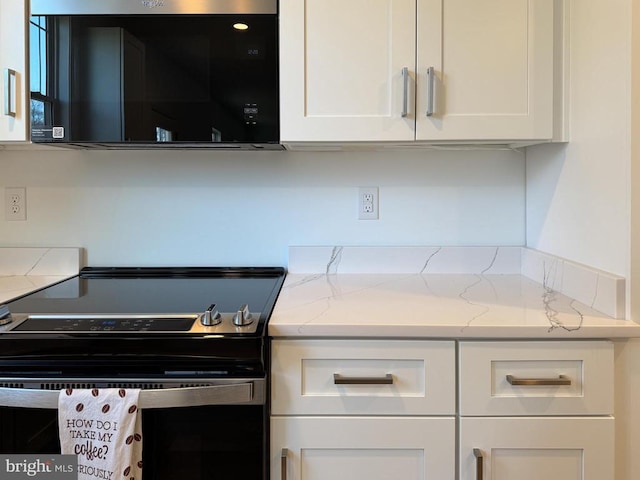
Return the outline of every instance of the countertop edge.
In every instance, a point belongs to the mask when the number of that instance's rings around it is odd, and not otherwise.
[[[507,339],[555,340],[586,339],[623,339],[640,337],[640,325],[628,321],[629,325],[593,326],[585,326],[575,330],[565,330],[561,328],[543,330],[541,327],[502,326],[473,326],[462,328],[450,326],[404,326],[390,325],[386,326],[340,325],[325,325],[321,326],[305,325],[280,325],[270,326],[268,330],[268,336],[274,339],[289,338],[377,338],[400,339]]]
[[[462,339],[534,339],[538,340],[597,339],[620,339],[640,337],[640,324],[627,320],[614,318],[521,274],[479,275],[475,274],[289,274],[278,299],[268,326],[268,335],[273,338],[365,338]]]

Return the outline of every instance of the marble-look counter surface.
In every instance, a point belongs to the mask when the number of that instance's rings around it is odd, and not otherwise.
[[[77,248],[15,248],[5,247],[0,249],[0,303],[2,303],[63,280],[77,274],[82,266],[81,249]]]
[[[628,320],[618,319],[594,309],[598,290],[592,294],[593,301],[588,305],[564,294],[551,286],[551,278],[547,275],[540,284],[521,273],[515,273],[520,267],[501,268],[502,273],[490,273],[491,268],[480,265],[469,270],[475,273],[464,273],[465,268],[458,268],[456,273],[430,273],[424,268],[392,273],[341,273],[337,255],[344,253],[333,248],[330,260],[323,272],[297,272],[296,264],[291,265],[284,285],[269,323],[269,335],[276,337],[356,337],[451,338],[615,338],[640,336],[640,325]],[[482,254],[488,254],[493,266],[498,255],[488,250]],[[372,270],[371,263],[367,261],[367,269]],[[600,288],[607,280],[600,280]]]

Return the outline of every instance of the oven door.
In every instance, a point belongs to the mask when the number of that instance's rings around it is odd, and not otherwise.
[[[265,378],[249,379],[218,379],[207,381],[199,378],[197,386],[193,386],[193,380],[186,380],[183,386],[175,388],[162,388],[161,382],[124,380],[109,385],[89,379],[74,379],[72,383],[57,379],[55,383],[43,381],[44,389],[34,389],[32,383],[27,385],[14,380],[15,384],[0,388],[0,454],[29,454],[60,453],[57,413],[57,401],[60,388],[98,388],[102,387],[141,388],[140,401],[144,442],[143,447],[143,480],[174,480],[180,478],[198,480],[228,478],[243,480],[261,480],[266,478],[266,434],[267,416],[265,406]]]

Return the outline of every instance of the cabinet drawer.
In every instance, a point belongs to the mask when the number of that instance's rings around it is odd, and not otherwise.
[[[573,342],[460,342],[460,414],[464,416],[503,415],[605,415],[613,413],[613,345],[607,341],[577,341]]]
[[[453,414],[455,410],[455,343],[448,341],[441,341],[313,340],[274,340],[272,352],[272,415],[325,414],[408,415],[423,414],[438,415]]]

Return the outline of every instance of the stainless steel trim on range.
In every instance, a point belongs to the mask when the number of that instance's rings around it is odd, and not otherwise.
[[[176,379],[167,380],[147,379],[125,379],[114,381],[107,381],[103,379],[28,379],[10,378],[10,383],[20,387],[0,387],[0,406],[11,407],[58,409],[59,390],[68,388],[141,388],[139,404],[142,409],[150,409],[237,404],[250,405],[261,405],[265,403],[265,378],[241,379],[184,380]],[[176,388],[162,388],[168,383],[186,385]],[[0,378],[0,385],[5,384],[6,379]],[[199,386],[188,386],[190,382]]]
[[[31,0],[31,15],[99,15],[122,14],[131,15],[142,14],[146,15],[153,14],[277,14],[277,0],[246,0],[242,1],[232,0],[102,0],[98,2],[83,0]]]
[[[256,333],[259,323],[255,320],[260,319],[262,312],[249,312],[248,305],[242,305],[236,313],[216,312],[215,321],[211,319],[211,311],[207,310],[203,313],[162,315],[154,314],[34,314],[19,314],[11,315],[9,311],[6,316],[2,316],[4,305],[0,305],[0,333],[24,333],[26,330],[20,330],[20,325],[29,320],[51,321],[51,324],[60,325],[60,321],[71,323],[86,320],[94,321],[96,325],[104,321],[118,321],[132,324],[139,323],[142,328],[145,321],[156,322],[161,326],[163,321],[180,320],[192,321],[191,326],[182,333],[189,334],[197,334],[220,335],[232,333],[243,334]],[[100,334],[121,334],[123,330],[117,328],[111,329],[99,328]],[[77,332],[90,332],[94,330],[99,330],[97,326],[92,328],[90,323],[84,328],[69,328]],[[146,335],[148,329],[126,330],[129,334]],[[177,333],[169,329],[155,328],[153,333]],[[29,329],[29,333],[50,332],[50,330],[37,330]]]

